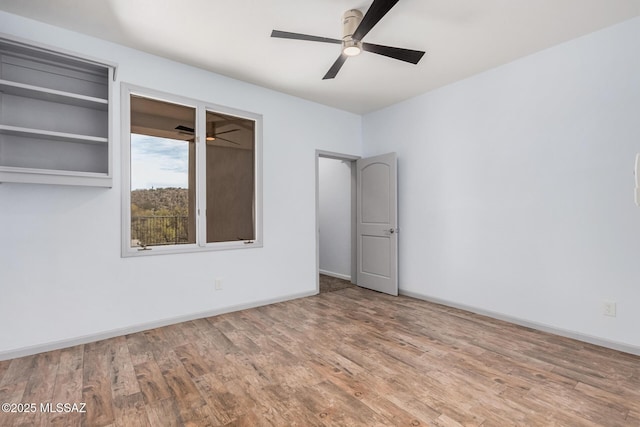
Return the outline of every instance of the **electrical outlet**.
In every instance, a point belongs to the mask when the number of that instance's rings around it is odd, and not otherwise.
[[[603,314],[606,316],[616,317],[616,302],[614,301],[609,300],[605,300],[602,307],[603,309]]]
[[[218,278],[216,278],[215,281],[215,290],[222,290],[222,279]]]

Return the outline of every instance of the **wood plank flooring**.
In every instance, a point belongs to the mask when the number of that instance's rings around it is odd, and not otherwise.
[[[320,273],[319,278],[319,293],[332,292],[355,286],[349,281],[326,275]]]
[[[0,402],[38,404],[38,410],[30,413],[0,413],[0,426],[50,425],[55,426],[394,426],[640,426],[640,357],[630,355],[524,328],[455,309],[406,297],[392,297],[358,288],[348,289],[184,323],[0,363]],[[86,413],[42,412],[39,405],[45,403],[86,403]]]

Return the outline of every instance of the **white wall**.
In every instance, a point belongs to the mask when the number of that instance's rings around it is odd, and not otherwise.
[[[112,129],[114,141],[114,188],[106,189],[0,183],[0,337],[0,359],[14,356],[100,335],[108,335],[157,322],[316,293],[315,170],[315,149],[357,154],[361,153],[361,117],[237,81],[151,55],[5,13],[0,12],[0,31],[119,64],[112,100],[116,107]],[[120,258],[120,203],[121,197],[119,85],[121,81],[261,114],[264,118],[263,152],[264,248],[202,253],[126,258]],[[223,277],[223,291],[214,291],[214,280]]]
[[[112,189],[0,183],[0,325],[0,359],[157,322],[315,293],[315,149],[368,156],[395,150],[399,157],[400,239],[400,288],[407,292],[640,349],[640,261],[640,209],[633,205],[633,157],[640,149],[640,19],[636,19],[534,55],[364,117],[360,117],[0,11],[0,31],[119,63],[118,78],[112,99],[116,108],[113,122],[115,181]],[[120,191],[119,85],[122,81],[264,114],[264,248],[122,259],[120,255]],[[618,301],[617,318],[600,315],[604,297]],[[224,279],[224,290],[213,291],[216,276]]]
[[[319,178],[319,264],[320,272],[351,281],[351,161],[320,157],[318,166]]]
[[[640,145],[640,18],[636,18],[363,117],[364,156],[396,150],[399,164],[400,291],[569,332],[582,338],[622,345],[640,352],[640,208],[633,204],[633,162]],[[618,317],[602,316],[602,300],[617,300]]]

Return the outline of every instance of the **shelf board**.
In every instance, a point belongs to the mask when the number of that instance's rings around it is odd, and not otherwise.
[[[0,183],[4,182],[23,183],[48,184],[89,186],[98,187],[112,187],[112,178],[106,173],[85,172],[75,171],[56,170],[0,166]]]
[[[27,128],[5,125],[0,125],[0,134],[19,136],[26,137],[31,137],[40,139],[61,141],[92,144],[104,144],[108,143],[108,139],[105,137],[99,137],[87,135],[83,135],[68,133],[50,131],[37,129]]]
[[[62,91],[31,85],[11,81],[0,79],[0,92],[12,95],[37,99],[76,106],[101,110],[108,111],[108,100]]]

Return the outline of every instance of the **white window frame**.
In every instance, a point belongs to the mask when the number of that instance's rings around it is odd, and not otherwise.
[[[242,249],[263,247],[262,198],[262,115],[159,91],[123,82],[121,86],[121,115],[122,201],[122,257],[128,257],[208,251]],[[196,112],[196,204],[195,208],[196,220],[196,244],[186,244],[150,246],[145,248],[131,247],[131,98],[132,94],[147,98],[195,108]],[[255,240],[206,243],[206,142],[199,136],[206,134],[206,111],[218,112],[254,121],[255,125],[254,168],[254,214]]]

